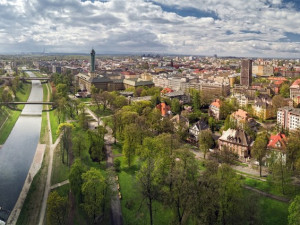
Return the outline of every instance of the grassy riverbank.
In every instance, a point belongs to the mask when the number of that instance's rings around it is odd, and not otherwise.
[[[9,109],[10,108],[3,107],[3,109],[0,115],[0,123],[1,121],[0,130],[1,135],[0,138],[0,145],[4,144],[15,124],[21,113],[21,111],[17,111]],[[19,88],[16,94],[16,96],[15,101],[19,101],[26,102],[30,94],[31,90],[31,84],[23,84],[21,88]],[[19,105],[17,109],[21,110],[24,108],[24,105]]]

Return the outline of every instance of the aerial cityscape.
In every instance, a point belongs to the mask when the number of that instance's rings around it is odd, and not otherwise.
[[[251,0],[247,1],[185,0],[104,0],[26,0],[0,1],[0,225],[205,225],[300,225],[300,34],[298,30],[300,18],[300,2],[289,0]]]

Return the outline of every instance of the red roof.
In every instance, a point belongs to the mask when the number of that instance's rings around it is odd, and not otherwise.
[[[164,94],[168,93],[173,92],[173,90],[169,88],[165,88],[160,92]]]
[[[210,104],[214,106],[216,106],[214,107],[220,108],[221,104],[221,101],[218,99],[215,100],[215,101]]]
[[[300,83],[300,79],[298,79],[294,81],[292,85],[292,86],[295,85],[299,85]]]
[[[287,139],[285,135],[281,133],[279,133],[275,135],[271,135],[269,142],[267,147],[272,148],[274,148],[285,149],[286,145],[286,143]]]

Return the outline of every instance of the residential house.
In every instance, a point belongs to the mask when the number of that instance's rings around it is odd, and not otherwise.
[[[193,125],[189,130],[190,137],[191,141],[196,142],[198,142],[198,138],[201,131],[209,129],[209,125],[208,124],[205,120],[202,119],[200,120],[194,124]]]
[[[240,129],[230,129],[223,131],[222,136],[218,139],[219,149],[222,151],[224,147],[226,147],[231,151],[239,156],[240,159],[246,160],[246,158],[250,157],[250,150],[253,143],[251,137],[246,134],[244,130]]]
[[[245,111],[241,109],[238,109],[238,110],[232,113],[230,117],[231,120],[234,121],[237,126],[238,127],[243,129],[244,128],[246,123],[252,128],[254,128],[257,124],[255,120],[249,116],[248,112]]]
[[[285,135],[281,133],[279,133],[275,135],[271,135],[269,142],[267,146],[267,147],[269,151],[267,154],[267,158],[275,157],[275,160],[278,160],[281,156],[284,163],[285,161],[286,163],[286,153],[287,139]]]
[[[215,101],[210,104],[209,109],[209,115],[215,118],[216,120],[220,120],[220,113],[221,101],[218,99],[215,100]]]

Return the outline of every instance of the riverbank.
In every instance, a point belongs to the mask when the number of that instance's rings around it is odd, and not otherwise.
[[[37,147],[35,155],[23,187],[18,199],[7,221],[7,225],[14,225],[16,224],[21,211],[26,198],[31,186],[33,179],[40,169],[41,168],[46,146],[45,144],[39,144]]]
[[[13,110],[6,107],[3,107],[3,109],[0,115],[0,121],[3,121],[0,126],[0,132],[1,133],[0,140],[0,145],[3,145],[7,139],[11,132],[13,128],[21,113],[21,111],[24,107],[24,105],[17,106],[20,111]],[[19,101],[26,102],[28,99],[31,91],[32,85],[27,83],[22,85],[22,88],[19,88],[16,94],[16,101]]]

